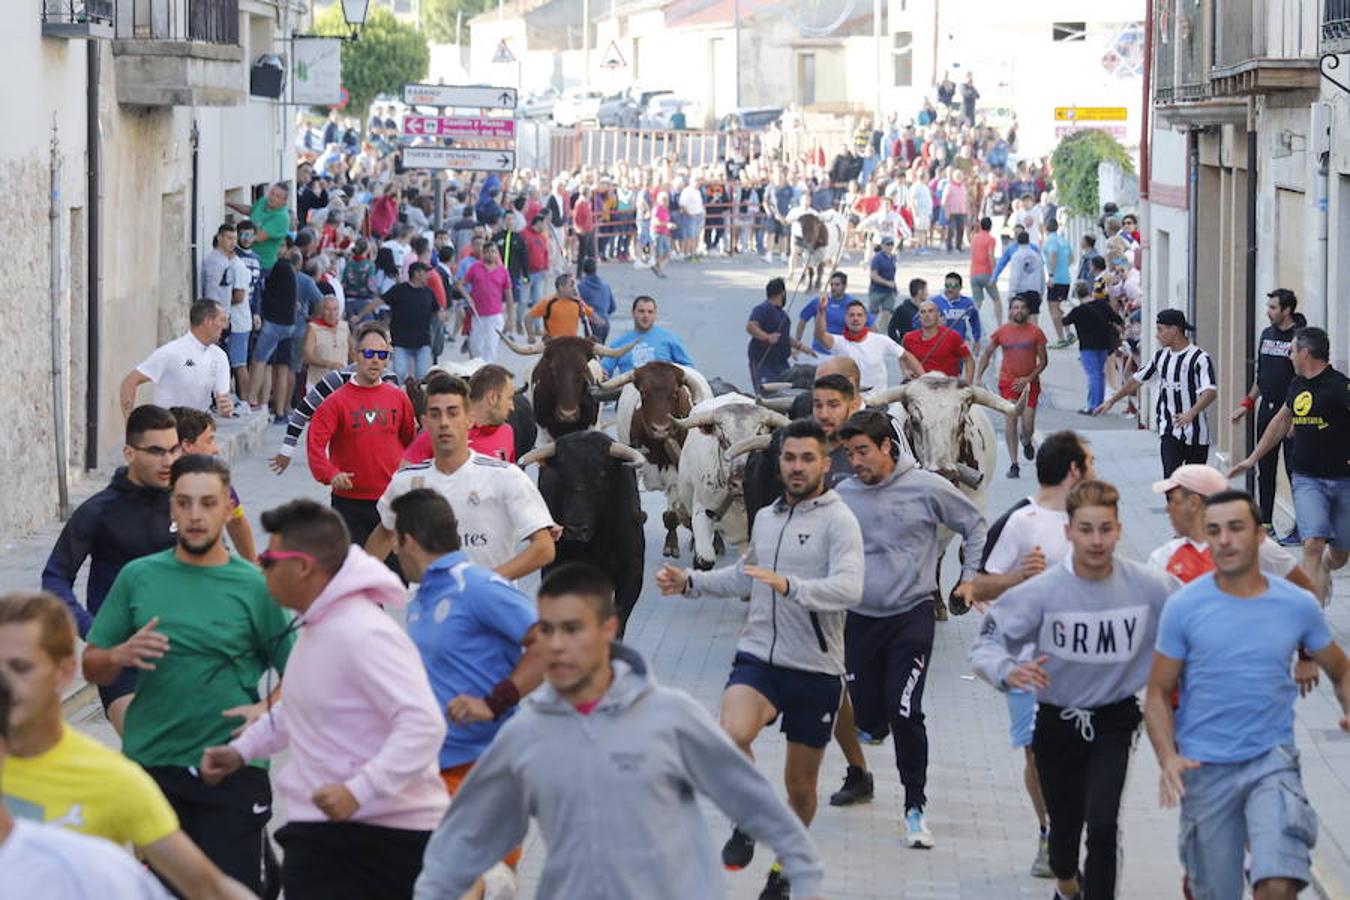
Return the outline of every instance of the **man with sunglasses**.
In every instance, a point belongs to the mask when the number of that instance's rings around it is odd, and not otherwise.
[[[214,787],[202,781],[197,768],[206,747],[225,743],[243,718],[246,724],[266,712],[257,687],[266,671],[283,672],[295,637],[290,617],[273,603],[259,571],[230,552],[221,538],[229,514],[230,469],[221,460],[203,455],[187,455],[175,461],[170,472],[171,510],[178,540],[173,548],[127,563],[114,582],[89,631],[82,661],[87,681],[108,685],[127,666],[138,670],[136,694],[127,711],[121,751],[147,771],[167,797],[184,831],[223,872],[259,894],[263,888],[263,859],[268,847],[265,829],[272,803],[268,774],[261,765],[244,767]]]
[[[356,337],[357,363],[353,378],[337,390],[317,409],[310,426],[307,442],[309,466],[316,480],[332,488],[332,507],[343,517],[353,542],[364,547],[372,531],[380,524],[376,504],[399,467],[404,450],[416,436],[416,422],[411,402],[401,389],[382,380],[392,351],[388,332],[382,323],[370,322],[359,326]]]
[[[175,540],[169,508],[170,467],[181,451],[174,417],[167,409],[149,404],[136,407],[127,418],[124,457],[127,465],[117,468],[109,485],[80,505],[65,525],[48,558],[41,576],[41,587],[62,599],[74,618],[81,638],[85,637],[119,572],[130,561],[173,547]],[[129,667],[98,689],[103,709],[120,736],[126,711],[136,687],[136,671]],[[84,607],[76,599],[74,586],[85,560],[91,560]]]
[[[236,776],[250,759],[267,758],[288,750],[291,757],[276,779],[290,821],[276,834],[285,849],[282,880],[288,900],[409,898],[429,836],[449,804],[435,762],[447,728],[412,640],[384,610],[404,605],[407,595],[398,577],[351,542],[340,516],[314,501],[300,499],[264,512],[261,523],[270,536],[267,550],[258,558],[276,604],[296,612],[299,638],[288,661],[285,698],[226,745],[208,746],[201,757],[202,780],[211,785]]]

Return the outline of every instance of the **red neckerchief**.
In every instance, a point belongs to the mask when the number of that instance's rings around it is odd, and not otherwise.
[[[847,327],[845,330],[844,335],[847,340],[851,342],[861,342],[865,340],[869,334],[869,328],[866,325],[862,330],[855,335],[847,330]]]

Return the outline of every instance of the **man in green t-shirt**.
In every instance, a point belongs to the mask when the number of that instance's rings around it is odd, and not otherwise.
[[[247,766],[212,788],[199,778],[196,767],[205,748],[227,742],[233,732],[264,714],[280,687],[263,703],[257,685],[268,670],[283,671],[295,638],[292,618],[271,600],[261,572],[227,550],[221,535],[230,514],[228,465],[213,457],[194,454],[178,458],[171,470],[171,518],[177,530],[176,547],[129,562],[117,576],[89,631],[83,658],[85,679],[97,684],[109,683],[127,666],[139,670],[135,697],[126,713],[122,752],[147,770],[170,801],[186,834],[226,873],[261,895],[265,828],[272,804],[270,783],[263,763]]]
[[[267,192],[250,206],[229,201],[226,205],[248,218],[256,227],[252,250],[257,256],[263,272],[269,271],[274,265],[290,226],[289,189],[285,183],[277,182],[269,187]]]

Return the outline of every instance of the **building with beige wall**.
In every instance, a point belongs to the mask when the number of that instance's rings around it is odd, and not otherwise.
[[[57,514],[58,454],[66,461],[71,478],[120,459],[123,436],[116,391],[123,376],[158,344],[182,332],[193,292],[194,273],[229,200],[247,200],[267,182],[292,177],[294,164],[286,107],[273,99],[250,96],[250,64],[263,54],[285,55],[285,43],[304,11],[300,4],[255,0],[79,0],[74,4],[45,0],[15,0],[16,10],[0,33],[0,54],[12,72],[1,89],[7,126],[0,130],[0,213],[6,221],[10,264],[0,270],[0,297],[20,386],[0,400],[7,427],[0,436],[0,478],[7,487],[0,534],[14,534]],[[54,403],[53,380],[61,381],[60,404]]]

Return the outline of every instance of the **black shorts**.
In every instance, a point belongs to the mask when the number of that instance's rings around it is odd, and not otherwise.
[[[135,693],[137,684],[137,670],[133,668],[124,668],[110,684],[97,686],[98,693],[105,713],[112,703],[121,698]]]
[[[788,229],[787,225],[775,219],[768,219],[768,231],[774,236],[780,236],[786,234]]]
[[[400,829],[355,822],[291,822],[279,830],[275,836],[285,850],[282,874],[286,900],[384,900],[388,898],[410,898],[422,868],[424,851],[432,832]]]
[[[1069,284],[1060,284],[1056,283],[1049,286],[1046,299],[1052,302],[1062,302],[1068,298]]]
[[[781,715],[781,729],[788,741],[823,749],[830,743],[835,717],[842,699],[843,683],[841,676],[795,669],[770,664],[748,653],[737,652],[727,685],[746,685],[764,696]]]
[[[272,797],[268,771],[254,766],[246,765],[211,787],[200,779],[194,769],[172,766],[147,767],[147,771],[157,784],[178,816],[182,830],[215,865],[258,895],[263,894],[265,860],[271,853],[265,826],[271,817]]]

